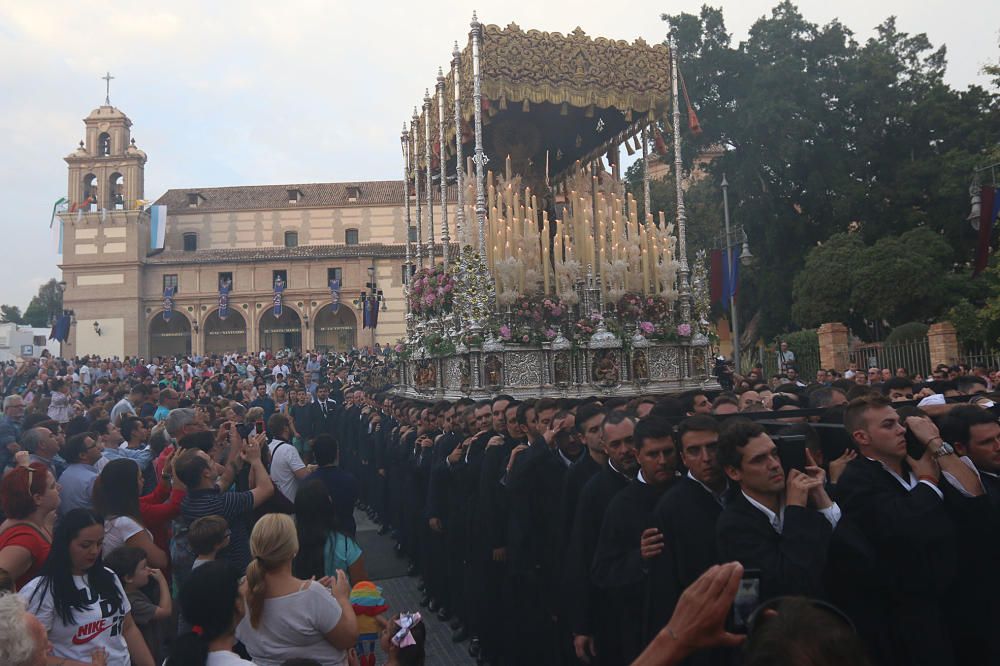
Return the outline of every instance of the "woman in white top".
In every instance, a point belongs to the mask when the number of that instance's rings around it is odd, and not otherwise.
[[[295,525],[290,516],[283,514],[267,514],[258,521],[251,534],[250,547],[254,558],[247,568],[248,612],[236,628],[236,636],[246,647],[254,662],[260,666],[278,666],[287,659],[301,657],[314,659],[324,666],[341,666],[347,663],[347,650],[355,646],[358,636],[357,619],[350,602],[350,585],[343,571],[339,569],[335,578],[324,578],[319,581],[298,579],[292,575],[292,562],[298,549]]]
[[[148,565],[152,568],[165,569],[169,567],[169,555],[154,543],[153,536],[143,524],[140,509],[139,495],[143,484],[143,478],[137,464],[132,459],[120,458],[108,462],[95,483],[93,494],[95,508],[104,518],[105,533],[102,553],[106,555],[122,545],[128,545],[140,548],[146,552]]]
[[[91,665],[94,652],[105,652],[107,666],[153,666],[153,659],[131,615],[131,608],[124,590],[113,572],[103,566],[100,555],[104,529],[99,517],[89,510],[80,508],[69,511],[61,519],[55,529],[50,554],[38,577],[29,582],[19,593],[26,603],[28,611],[35,615],[45,628],[53,650],[51,663],[61,663],[67,666]]]
[[[191,623],[191,631],[180,636],[173,644],[170,657],[165,661],[165,666],[253,666],[252,662],[244,660],[231,651],[236,640],[235,633],[236,627],[246,614],[244,597],[246,593],[246,579],[241,570],[226,560],[212,560],[193,570],[181,589],[180,600],[185,620]]]

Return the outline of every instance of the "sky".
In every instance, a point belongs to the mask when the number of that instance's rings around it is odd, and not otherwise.
[[[41,283],[59,275],[58,258],[48,227],[53,203],[67,191],[64,159],[83,137],[83,118],[104,101],[106,71],[112,72],[111,103],[129,115],[136,144],[148,154],[145,177],[145,198],[154,199],[170,188],[393,179],[401,177],[400,130],[441,66],[447,68],[454,41],[465,44],[474,3],[446,0],[353,2],[308,0],[191,0],[107,0],[98,4],[49,0],[0,0],[0,188],[0,237],[8,241],[0,287],[0,302],[25,308]],[[886,17],[895,14],[899,31],[927,34],[934,45],[948,45],[948,83],[958,87],[989,82],[978,70],[999,55],[1000,10],[993,0],[950,1],[872,0],[798,0],[805,19],[822,25],[837,17],[863,42]],[[567,33],[579,25],[591,36],[658,42],[666,36],[661,13],[697,12],[704,0],[631,0],[627,3],[508,0],[504,3],[478,6],[481,22]],[[769,13],[778,0],[716,0],[737,43],[757,19]]]

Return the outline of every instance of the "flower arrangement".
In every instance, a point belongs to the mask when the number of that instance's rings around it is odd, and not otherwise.
[[[415,315],[425,317],[437,316],[451,311],[455,286],[454,278],[443,270],[439,264],[429,268],[422,269],[413,275],[410,283],[409,296],[410,311]]]
[[[430,356],[443,356],[455,353],[455,344],[446,336],[437,332],[430,332],[421,339],[421,344]]]

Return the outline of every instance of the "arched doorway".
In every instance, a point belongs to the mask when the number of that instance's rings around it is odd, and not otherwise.
[[[259,323],[260,333],[260,350],[276,352],[288,349],[294,351],[302,350],[302,327],[300,318],[297,312],[286,306],[279,317],[274,317],[273,307],[266,310],[262,316]]]
[[[189,355],[192,350],[191,326],[186,316],[174,311],[168,322],[164,320],[162,311],[155,315],[149,323],[149,357],[164,356]]]
[[[315,349],[320,352],[336,351],[341,352],[349,351],[352,347],[356,346],[357,326],[357,318],[352,309],[342,304],[336,313],[332,312],[329,305],[325,305],[316,313],[314,321]]]
[[[220,355],[235,352],[244,354],[247,350],[247,331],[246,321],[240,312],[230,309],[226,319],[220,320],[217,309],[207,316],[203,327],[204,333],[204,350],[206,355]]]

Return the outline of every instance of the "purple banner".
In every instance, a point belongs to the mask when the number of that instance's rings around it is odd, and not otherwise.
[[[174,305],[174,296],[176,292],[176,287],[171,286],[164,289],[163,294],[163,320],[169,322],[172,316]]]
[[[282,299],[285,286],[283,281],[279,275],[275,280],[273,287],[274,291],[273,300],[273,316],[277,319],[282,315],[283,309],[283,304]]]
[[[218,316],[220,320],[225,320],[229,313],[229,294],[231,287],[231,280],[225,279],[220,281],[219,288],[219,302]]]
[[[331,293],[331,312],[335,314],[338,312],[340,305],[340,293],[341,289],[339,280],[333,279],[335,280],[330,280],[329,285]]]

